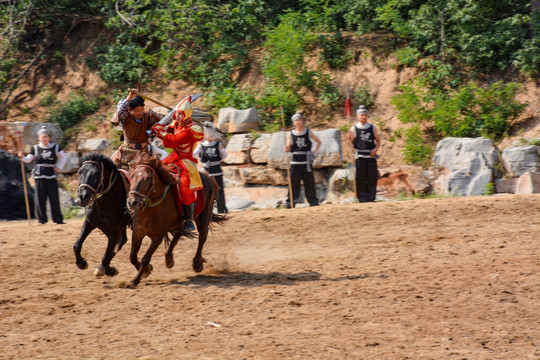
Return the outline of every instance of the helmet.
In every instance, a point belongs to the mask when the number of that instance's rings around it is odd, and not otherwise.
[[[187,96],[175,107],[175,111],[173,115],[173,120],[178,120],[177,112],[178,113],[180,112],[183,113],[184,117],[181,121],[191,118],[193,112],[193,108],[191,106],[191,96]]]

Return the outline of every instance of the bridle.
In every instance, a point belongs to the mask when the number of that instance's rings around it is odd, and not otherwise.
[[[102,190],[105,187],[104,182],[104,170],[102,164],[92,160],[88,160],[83,162],[78,170],[79,174],[83,166],[87,164],[92,164],[96,165],[99,169],[100,181],[97,187],[98,188],[94,188],[90,185],[85,183],[79,185],[77,189],[77,193],[81,188],[88,188],[93,193],[87,206],[91,206],[96,199],[98,199],[105,194],[111,189],[115,182],[118,174],[112,171],[111,172],[109,180],[109,185],[106,189]]]
[[[136,190],[131,190],[128,192],[128,196],[132,194],[140,197],[141,201],[140,205],[133,209],[130,207],[129,200],[127,203],[128,210],[132,213],[139,209],[142,206],[143,209],[147,207],[154,207],[160,204],[164,199],[166,195],[170,188],[170,184],[167,184],[160,199],[156,202],[152,202],[150,198],[150,193],[153,189],[155,185],[154,179],[154,175],[156,175],[156,170],[148,165],[141,164],[136,166],[134,170],[140,167],[143,167],[151,170],[152,174],[152,178],[151,183],[146,194],[144,194]]]

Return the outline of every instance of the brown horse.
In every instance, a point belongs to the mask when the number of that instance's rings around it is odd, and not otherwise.
[[[130,283],[130,287],[136,287],[140,281],[142,277],[147,277],[152,271],[150,260],[155,251],[169,231],[174,233],[173,239],[169,245],[166,254],[166,266],[170,268],[174,265],[173,250],[182,234],[185,218],[180,214],[173,195],[173,187],[176,186],[177,180],[168,168],[164,167],[157,157],[142,153],[136,157],[130,173],[131,185],[127,200],[127,207],[133,215],[133,222],[132,245],[130,255],[130,261],[139,272]],[[194,271],[199,272],[203,270],[203,263],[202,250],[206,241],[211,222],[221,223],[228,219],[224,216],[213,213],[214,203],[217,199],[218,187],[214,180],[205,174],[201,174],[203,189],[197,193],[198,199],[195,214],[195,221],[198,231],[198,247],[192,263]],[[142,242],[145,236],[151,237],[151,244],[139,263],[138,255]]]

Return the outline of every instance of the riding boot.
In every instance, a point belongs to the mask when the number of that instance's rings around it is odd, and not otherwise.
[[[184,215],[185,219],[186,217],[185,224],[185,229],[190,232],[197,230],[193,222],[193,217],[195,204],[194,202],[188,205],[186,205],[182,204],[182,208]]]

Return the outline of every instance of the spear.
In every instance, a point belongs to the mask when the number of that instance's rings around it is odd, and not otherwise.
[[[289,200],[290,208],[293,209],[294,207],[294,200],[292,188],[291,176],[290,167],[288,159],[288,155],[287,157],[287,176],[288,180],[289,196]],[[286,133],[285,127],[284,114],[283,106],[281,105],[280,105],[281,116],[283,132],[284,139],[284,143],[286,146],[287,142]]]
[[[136,93],[144,99],[150,101],[167,109],[170,111],[165,117],[161,119],[159,123],[166,125],[165,123],[166,123],[171,119],[174,112],[173,108],[166,105],[159,101],[149,97],[137,91],[138,92]],[[202,95],[202,93],[197,93],[199,94],[192,95],[192,98],[191,102],[195,101],[196,99]],[[192,118],[192,121],[203,127],[207,126],[197,120]],[[215,130],[219,132],[220,134],[224,135],[224,134],[220,129],[216,127]]]
[[[349,125],[353,124],[352,123],[352,104],[350,98],[350,87],[351,86],[347,85],[347,96],[345,104],[345,115],[348,119]],[[352,158],[352,162],[349,168],[351,169],[353,177],[353,186],[355,197],[357,194],[356,177],[356,173],[354,151],[354,145],[352,145],[352,151],[353,155]]]
[[[27,189],[26,181],[26,177],[24,165],[22,157],[20,159],[21,168],[21,172],[23,183],[24,193],[25,199],[26,209],[29,225],[31,225],[31,219]],[[22,153],[23,148],[22,143],[22,137],[20,129],[17,133],[19,141],[19,149]]]

